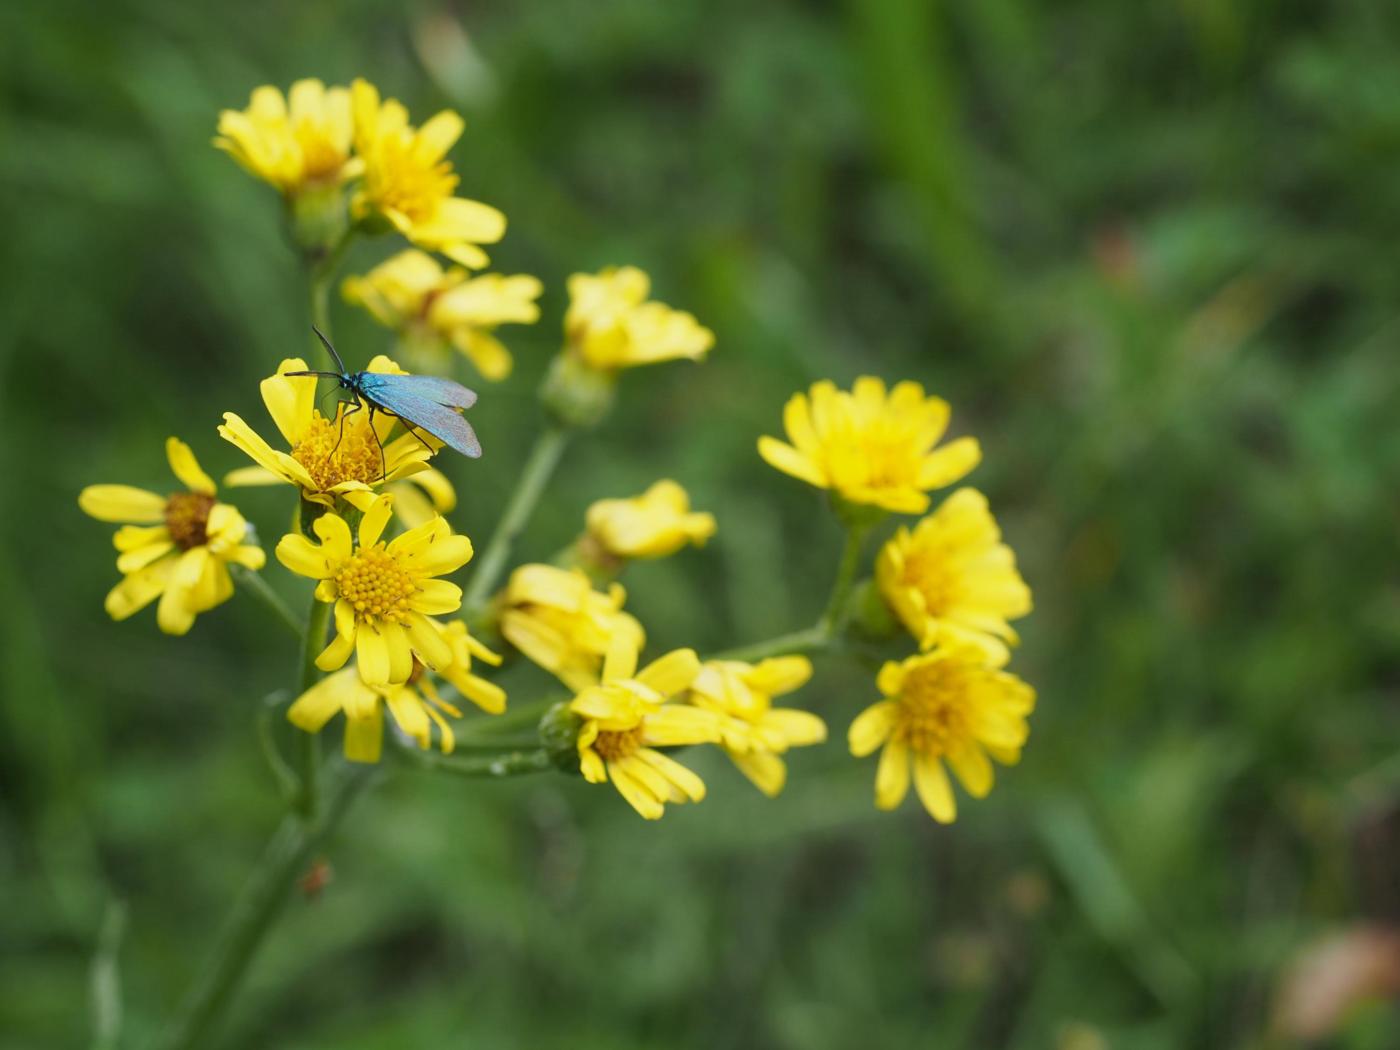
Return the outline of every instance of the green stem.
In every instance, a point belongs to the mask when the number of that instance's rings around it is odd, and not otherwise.
[[[303,637],[303,629],[301,624],[283,599],[273,590],[260,573],[235,564],[229,567],[236,581],[251,594],[258,599],[275,615],[279,622],[288,628],[301,641]]]
[[[326,807],[317,820],[305,821],[294,815],[285,817],[265,849],[260,862],[240,896],[210,960],[187,995],[178,1018],[164,1045],[169,1050],[209,1046],[208,1037],[243,979],[252,960],[282,908],[291,884],[304,872],[327,837],[335,830],[355,799],[369,782],[373,767],[356,767],[341,777]]]
[[[315,818],[319,793],[320,741],[318,733],[301,732],[296,734],[299,741],[299,756],[301,788],[296,805],[297,812],[307,821]],[[324,639],[332,608],[331,604],[317,601],[313,596],[302,653],[299,696],[320,679],[320,671],[315,662],[324,645]]]
[[[324,256],[309,267],[310,303],[312,321],[329,339],[331,335],[329,308],[329,290],[339,265],[355,234],[354,227],[350,227]],[[312,333],[312,342],[318,353],[327,356],[320,342]]]
[[[488,738],[537,727],[542,716],[556,703],[569,698],[567,694],[559,694],[537,702],[515,706],[499,715],[473,719],[463,725],[458,735],[465,739]]]
[[[470,615],[483,605],[493,590],[509,556],[512,544],[525,527],[568,442],[570,430],[551,425],[541,432],[520,475],[516,488],[494,532],[478,562],[463,598],[463,609]]]
[[[490,754],[465,756],[455,755],[442,755],[435,752],[420,750],[409,745],[399,744],[400,754],[410,762],[422,768],[469,778],[499,778],[543,772],[553,768],[548,753],[542,749],[507,751]]]
[[[755,662],[769,657],[821,651],[830,648],[837,637],[860,563],[863,546],[871,526],[866,523],[847,523],[843,552],[825,610],[815,626],[715,654],[714,658],[747,662]]]
[[[821,624],[745,646],[730,649],[714,655],[714,659],[756,662],[770,657],[815,652],[827,649],[832,643],[832,634]]]
[[[865,539],[870,530],[870,526],[862,523],[848,523],[846,527],[845,542],[835,581],[825,610],[817,626],[829,636],[833,635],[841,624],[846,605],[859,568]]]

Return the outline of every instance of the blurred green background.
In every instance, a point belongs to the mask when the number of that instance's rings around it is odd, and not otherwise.
[[[449,105],[469,126],[453,154],[465,194],[501,206],[512,224],[493,264],[546,281],[541,324],[505,330],[518,370],[472,412],[487,458],[446,464],[463,498],[453,523],[483,542],[540,421],[532,391],[557,341],[567,273],[630,261],[651,271],[659,299],[693,310],[718,336],[711,360],[627,374],[619,411],[575,448],[518,552],[544,558],[574,536],[587,503],[675,476],[721,521],[712,545],[628,572],[629,606],[649,628],[653,652],[688,643],[709,651],[807,624],[828,588],[840,535],[816,492],[763,466],[753,449],[791,392],[820,377],[916,378],[954,403],[954,429],[980,437],[986,459],[971,481],[987,492],[1037,598],[1013,667],[1041,692],[1025,761],[944,829],[910,801],[893,816],[872,810],[873,765],[844,754],[844,726],[874,695],[867,671],[826,660],[799,700],[827,716],[834,740],[794,755],[786,794],[767,802],[715,754],[695,755],[711,798],[646,825],[612,792],[554,775],[501,784],[395,775],[353,814],[329,850],[334,879],[317,900],[294,899],[225,1029],[228,1046],[319,1048],[1124,1048],[1400,1045],[1396,1008],[1375,1001],[1340,1012],[1349,990],[1399,988],[1400,594],[1395,575],[1400,467],[1400,11],[1377,0],[1324,5],[1267,0],[862,2],[248,3],[56,2],[0,10],[0,1046],[79,1046],[88,1040],[88,973],[104,915],[119,901],[130,920],[119,954],[128,1046],[145,1045],[171,1011],[280,811],[252,727],[258,698],[291,682],[295,651],[255,602],[235,598],[180,640],[159,635],[151,612],[115,625],[101,611],[115,574],[109,528],[79,514],[76,491],[97,480],[167,487],[162,439],[181,434],[215,475],[245,463],[213,430],[226,409],[266,427],[256,382],[307,343],[304,287],[272,192],[209,146],[217,115],[260,84],[367,76],[422,119]],[[386,333],[336,302],[336,339],[354,364],[385,348]],[[285,489],[238,497],[270,548],[286,516]],[[506,679],[517,701],[537,696],[546,678],[522,667]],[[273,561],[267,578],[300,605],[306,588]],[[349,265],[362,270],[397,244],[360,244]]]

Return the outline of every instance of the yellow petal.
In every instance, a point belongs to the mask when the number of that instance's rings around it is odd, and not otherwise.
[[[852,754],[857,757],[863,757],[872,753],[886,742],[895,725],[899,708],[898,701],[886,700],[878,702],[864,710],[852,723],[848,731],[848,742]]]
[[[357,718],[347,719],[344,741],[344,756],[349,761],[363,763],[375,763],[380,760],[382,749],[383,720],[376,706],[373,714]]]
[[[762,751],[738,752],[730,751],[729,756],[734,765],[761,791],[770,798],[778,797],[785,784],[787,770],[783,760],[772,752]]]
[[[662,753],[648,748],[641,748],[635,757],[657,771],[672,785],[691,801],[699,802],[704,799],[706,792],[705,786],[701,778],[689,769]]]
[[[914,777],[916,790],[925,809],[937,821],[945,824],[953,822],[956,816],[956,804],[947,774],[938,758],[932,755],[920,753],[915,759]]]
[[[145,490],[126,485],[100,484],[85,487],[79,495],[79,506],[87,514],[99,520],[110,522],[151,523],[163,521],[166,502],[165,498]]]
[[[679,649],[665,655],[650,664],[636,676],[637,680],[663,696],[673,696],[689,688],[700,670],[700,663],[694,649]]]
[[[163,593],[174,570],[177,559],[168,558],[128,575],[108,593],[105,603],[106,612],[115,620],[124,620],[150,603]]]
[[[189,490],[209,495],[215,494],[216,486],[210,477],[203,471],[189,446],[175,437],[169,437],[166,444],[167,457],[173,473]]]
[[[907,793],[910,775],[910,758],[907,746],[902,740],[892,739],[885,746],[881,754],[876,774],[875,801],[877,808],[887,810],[897,807]]]
[[[378,543],[389,520],[393,507],[393,497],[387,494],[379,496],[364,515],[359,526],[359,542],[361,547],[371,547]]]
[[[758,448],[760,456],[774,468],[817,487],[828,488],[830,483],[822,470],[814,463],[790,445],[767,436],[759,437]]]
[[[964,436],[928,454],[921,465],[918,477],[918,487],[925,489],[939,488],[958,481],[976,467],[981,459],[980,447],[976,439]]]

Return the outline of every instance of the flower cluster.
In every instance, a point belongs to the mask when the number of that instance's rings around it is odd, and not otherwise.
[[[921,652],[884,665],[875,683],[884,698],[856,717],[848,733],[849,748],[858,758],[883,747],[876,778],[876,806],[895,808],[907,794],[911,765],[918,798],[935,821],[952,822],[957,812],[944,764],[949,765],[972,797],[983,798],[993,785],[992,759],[1005,765],[1017,763],[1036,695],[1029,685],[1004,670],[1017,636],[1009,621],[1031,612],[1031,596],[981,492],[963,487],[910,529],[901,525],[875,558],[875,599],[886,619],[904,624]],[[948,404],[908,381],[887,390],[879,378],[861,377],[848,394],[825,380],[790,398],[783,416],[789,444],[767,436],[759,440],[759,453],[775,468],[830,492],[843,518],[855,529],[868,528],[887,512],[922,513],[930,507],[928,492],[960,480],[980,462],[976,439],[965,436],[940,446],[951,416]]]
[[[609,782],[643,818],[705,796],[705,784],[673,752],[713,744],[763,794],[776,797],[787,783],[789,751],[825,742],[827,724],[813,712],[777,704],[814,676],[807,654],[880,643],[905,628],[912,654],[885,663],[875,682],[882,698],[850,724],[848,746],[859,757],[880,749],[875,803],[891,809],[913,784],[928,813],[946,823],[957,812],[947,768],[975,798],[991,790],[993,762],[1014,764],[1025,741],[1035,692],[1005,669],[1032,599],[981,493],[962,487],[931,511],[930,492],[957,483],[980,463],[980,445],[967,435],[944,441],[952,410],[917,384],[860,377],[848,392],[825,379],[789,399],[783,414],[786,441],[762,436],[757,451],[773,467],[828,492],[849,539],[828,610],[813,628],[707,659],[680,647],[638,669],[647,637],[618,578],[632,564],[704,545],[718,525],[673,478],[658,480],[639,495],[592,502],[576,540],[552,558],[510,566],[510,548],[571,436],[602,420],[625,368],[707,356],[715,336],[689,313],[652,300],[649,276],[631,265],[569,276],[562,339],[539,395],[551,419],[466,590],[449,578],[473,561],[473,543],[447,523],[458,493],[437,460],[448,434],[438,413],[474,403],[476,396],[446,379],[399,381],[399,389],[452,389],[451,404],[396,413],[368,393],[409,374],[397,362],[439,373],[463,357],[487,381],[509,377],[514,362],[497,329],[538,322],[543,284],[531,275],[479,273],[507,226],[496,208],[457,195],[460,180],[448,156],[465,124],[451,109],[413,125],[405,107],[362,79],[342,88],[303,79],[287,92],[260,86],[246,108],[222,113],[215,145],[280,192],[312,282],[313,317],[328,328],[325,294],[350,238],[400,234],[410,245],[340,284],[344,299],[393,332],[393,356],[377,355],[355,376],[315,372],[302,357],[287,357],[259,386],[273,440],[230,410],[216,432],[252,462],[224,475],[227,486],[292,486],[295,524],[274,544],[278,562],[313,585],[300,691],[286,711],[291,725],[314,735],[342,714],[345,756],[356,763],[381,760],[387,720],[400,744],[452,753],[463,735],[461,698],[493,716],[506,713],[506,691],[479,671],[521,656],[564,684],[571,698],[499,721],[535,735],[524,769],[552,758],[592,783]],[[159,598],[157,624],[174,635],[232,595],[236,578],[294,622],[260,572],[266,560],[252,528],[217,492],[187,446],[171,437],[166,456],[184,489],[165,495],[120,485],[93,485],[81,492],[80,507],[101,520],[126,523],[114,536],[122,579],[106,598],[109,613],[120,620]],[[889,513],[926,515],[888,536],[874,560],[872,579],[856,586],[864,541]],[[331,407],[317,395],[321,376],[335,375],[350,396]]]

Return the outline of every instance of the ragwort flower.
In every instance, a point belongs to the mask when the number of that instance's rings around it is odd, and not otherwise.
[[[347,522],[332,511],[319,516],[312,527],[322,542],[316,545],[300,534],[286,534],[276,548],[277,559],[294,572],[320,581],[316,589],[317,600],[334,604],[335,636],[315,661],[323,672],[339,669],[355,651],[361,679],[372,686],[406,682],[412,673],[414,656],[434,671],[451,665],[455,651],[431,617],[453,612],[460,607],[462,591],[455,583],[435,578],[458,570],[473,556],[469,538],[453,533],[445,520],[438,517],[385,543],[382,538],[392,512],[392,496],[379,495],[364,514],[355,539]]]
[[[199,465],[188,445],[171,436],[165,446],[171,470],[186,489],[164,496],[128,485],[104,484],[88,486],[79,494],[80,509],[99,520],[126,524],[114,534],[118,569],[125,577],[107,596],[104,608],[114,620],[123,620],[160,597],[156,619],[161,630],[178,636],[188,632],[198,613],[208,611],[230,598],[234,588],[227,565],[234,562],[254,571],[262,568],[266,559],[261,547],[244,542],[251,530],[234,506],[216,501],[216,486]]]
[[[688,543],[701,546],[716,532],[715,516],[706,512],[691,512],[689,496],[684,488],[674,481],[667,479],[656,482],[643,494],[633,498],[600,500],[591,505],[586,514],[587,535],[607,556],[624,559],[657,558],[672,554]]]
[[[542,294],[542,284],[534,276],[486,274],[473,278],[457,266],[446,270],[430,255],[410,248],[394,256],[362,276],[347,278],[342,287],[346,301],[363,306],[382,324],[399,334],[399,349],[427,365],[441,368],[450,346],[465,355],[486,380],[504,380],[514,364],[510,353],[493,334],[495,328],[504,323],[534,323],[540,312],[535,300]]]
[[[850,393],[838,390],[828,379],[812,384],[810,395],[794,394],[785,407],[784,424],[791,445],[767,436],[759,438],[758,451],[775,468],[815,486],[831,490],[850,503],[875,506],[900,513],[923,513],[929,505],[927,491],[951,484],[970,472],[980,461],[980,448],[975,438],[963,437],[935,449],[947,426],[951,409],[942,398],[927,396],[919,384],[905,380],[888,392],[880,379],[861,376]]]
[[[976,798],[986,797],[993,785],[992,758],[1005,765],[1015,764],[1028,734],[1027,717],[1034,707],[1035,692],[1027,683],[1002,669],[1007,659],[980,646],[954,645],[886,664],[879,673],[876,684],[885,698],[863,711],[849,727],[850,751],[859,758],[883,747],[876,774],[875,799],[877,808],[888,810],[897,807],[907,793],[912,765],[914,786],[926,810],[937,821],[950,824],[956,817],[956,805],[944,762],[950,765],[969,794]]]
[[[415,659],[406,683],[368,686],[354,668],[347,668],[323,678],[294,701],[288,711],[288,720],[306,732],[317,733],[338,713],[345,714],[344,753],[349,761],[372,763],[379,760],[382,748],[383,712],[386,708],[401,731],[423,749],[431,748],[432,726],[436,725],[439,745],[444,754],[453,752],[456,734],[443,714],[460,719],[462,711],[441,697],[422,663]],[[446,625],[434,624],[452,650],[452,660],[436,672],[488,713],[497,714],[505,709],[506,695],[500,687],[472,673],[473,656],[497,665],[501,658],[471,636],[459,620]]]
[[[587,575],[578,569],[568,570],[544,564],[528,564],[514,570],[500,598],[500,631],[507,641],[534,663],[559,677],[570,688],[577,691],[597,683],[601,664],[614,639],[621,638],[636,651],[642,648],[646,636],[637,620],[622,610],[626,592],[620,584],[611,584],[605,593],[595,591]]]
[[[313,376],[289,376],[284,373],[306,370],[308,366],[300,357],[282,360],[277,373],[259,384],[266,408],[291,451],[276,451],[236,413],[226,412],[218,433],[253,459],[259,466],[234,471],[224,479],[232,486],[288,483],[298,486],[304,499],[330,507],[342,496],[361,509],[368,506],[375,487],[422,472],[435,450],[411,432],[388,441],[397,420],[383,413],[372,413],[363,407],[347,413],[348,403],[341,402],[336,418],[326,419],[317,407],[317,379]],[[389,374],[404,374],[392,360],[380,354],[371,361],[366,371]],[[423,485],[435,504],[451,485],[440,476]]]
[[[794,655],[767,659],[756,664],[726,660],[706,661],[691,687],[689,702],[722,717],[722,745],[735,765],[764,793],[773,798],[781,792],[786,780],[786,765],[781,755],[791,747],[818,744],[827,738],[826,724],[816,715],[799,709],[773,707],[772,698],[798,689],[810,679],[813,667],[806,657]]]
[[[637,672],[637,651],[628,640],[619,636],[608,650],[600,684],[582,691],[569,705],[572,712],[583,719],[576,742],[582,775],[592,784],[610,780],[627,802],[645,819],[657,819],[663,815],[665,802],[701,801],[706,793],[703,781],[689,769],[654,748],[716,742],[719,738],[719,718],[704,709],[665,702],[689,688],[700,668],[694,650],[676,650]]]
[[[688,312],[673,309],[661,303],[646,301],[650,285],[646,274],[634,266],[607,268],[595,275],[576,273],[567,280],[570,299],[564,322],[568,347],[593,369],[608,371],[680,358],[701,360],[714,343],[713,333]]]
[[[364,166],[363,177],[351,204],[352,214],[359,220],[380,216],[418,247],[443,254],[469,268],[483,268],[489,259],[478,245],[498,242],[505,233],[505,215],[484,203],[452,196],[460,180],[445,157],[464,129],[462,118],[448,109],[438,113],[419,129],[409,124],[407,109],[395,99],[382,101],[376,87],[358,78],[351,87],[355,147]]]
[[[1001,541],[1001,533],[982,493],[965,487],[954,492],[934,512],[910,529],[903,527],[884,545],[876,561],[876,579],[883,597],[925,651],[940,642],[964,642],[984,645],[1003,652],[1007,642],[1015,644],[1018,636],[1007,621],[1031,612],[1031,593],[1017,570],[1013,551]]]
[[[312,186],[334,186],[358,173],[361,164],[350,156],[353,131],[350,92],[341,86],[328,89],[318,79],[303,79],[294,83],[285,99],[277,88],[265,85],[254,90],[246,110],[224,110],[220,115],[215,143],[251,174],[275,186],[289,198]]]

